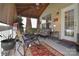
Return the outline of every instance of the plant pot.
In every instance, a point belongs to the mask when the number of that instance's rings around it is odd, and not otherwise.
[[[9,50],[14,48],[15,44],[15,39],[4,39],[6,40],[2,40],[1,43],[1,47],[5,50]]]

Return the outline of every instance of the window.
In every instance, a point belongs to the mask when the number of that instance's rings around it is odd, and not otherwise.
[[[33,28],[37,28],[37,19],[35,18],[31,18],[32,29]]]
[[[65,13],[65,35],[68,36],[72,36],[73,38],[74,34],[74,9],[70,10],[66,12]]]
[[[42,24],[46,24],[46,20],[42,20]]]
[[[46,29],[46,20],[41,20],[42,28],[42,29]]]

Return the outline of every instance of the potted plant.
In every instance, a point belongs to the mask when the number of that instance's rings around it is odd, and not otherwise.
[[[21,34],[24,32],[23,28],[24,30],[23,25],[22,21],[23,21],[22,17],[18,16],[17,19],[18,26],[17,27]]]

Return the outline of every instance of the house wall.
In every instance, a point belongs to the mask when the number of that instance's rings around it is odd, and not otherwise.
[[[78,28],[77,39],[77,43],[79,43],[79,3],[78,5]]]
[[[7,3],[2,4],[4,3],[0,3],[0,21],[7,24],[12,25],[12,22],[16,20],[17,16],[16,8],[15,4]]]
[[[52,24],[55,24],[56,26],[55,31],[61,31],[61,21],[60,17],[61,13],[60,15],[61,11],[61,9],[66,7],[67,6],[71,4],[65,3],[66,4],[62,3],[63,4],[59,3],[54,3],[52,4],[52,3],[48,5],[48,6],[42,14],[41,13],[40,19],[41,21],[43,16],[44,17],[46,15],[51,14]],[[56,12],[59,11],[59,17],[58,15],[59,20],[57,22],[53,22],[53,18],[56,16]],[[40,26],[41,28],[41,25]]]
[[[66,3],[53,3],[49,4],[47,8],[45,10],[41,15],[40,17],[40,21],[43,19],[41,18],[48,14],[51,14],[51,20],[52,24],[51,22],[52,29],[54,27],[52,25],[55,24],[56,25],[55,30],[55,31],[59,32],[60,36],[59,34],[59,39],[61,36],[61,17],[60,19],[61,15],[61,9],[66,7],[72,4]],[[59,11],[58,20],[59,21],[53,22],[54,19],[53,19],[56,15],[57,11]],[[40,25],[40,29],[42,26],[43,25]]]
[[[48,6],[42,14],[41,13],[40,20],[42,20],[42,16],[43,17],[48,14],[51,14],[52,19],[51,17],[52,21],[52,24],[55,24],[56,26],[55,31],[58,31],[60,34],[61,35],[61,31],[62,33],[61,28],[61,24],[62,26],[61,21],[61,9],[62,9],[72,4],[64,3],[66,4],[62,3],[63,4],[57,3],[52,3],[54,4],[49,4]],[[53,22],[53,19],[56,15],[56,12],[59,11],[59,17],[58,15],[59,20],[57,22]],[[79,33],[79,18],[78,16],[78,21],[77,28],[78,26],[77,33]],[[79,11],[79,3],[78,5],[78,13]],[[79,12],[78,15],[79,17]],[[60,37],[62,36],[60,36],[58,36]],[[41,28],[41,25],[40,26]],[[75,41],[76,41],[76,40],[75,39]]]
[[[79,32],[79,16],[78,18],[78,34]],[[79,3],[78,5],[78,17],[79,15]]]

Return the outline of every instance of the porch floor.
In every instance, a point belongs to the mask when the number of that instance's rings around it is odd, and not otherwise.
[[[45,38],[39,37],[39,40],[44,42],[48,44],[48,45],[52,47],[61,53],[66,56],[79,56],[79,52],[76,51],[76,48],[72,47],[74,48],[70,47],[72,48],[69,48],[58,43],[60,41],[56,39]],[[21,56],[18,52],[17,54],[18,51],[16,49],[15,54],[12,50],[12,52],[9,53],[11,53],[10,56],[12,55],[13,57],[13,55],[16,56]],[[20,49],[21,53],[23,52],[24,54],[23,50],[22,45]],[[17,48],[17,47],[16,46],[16,48]]]
[[[56,39],[51,39],[45,38],[47,39],[41,38],[40,37],[40,41],[44,41],[46,43],[50,46],[54,48],[61,53],[66,56],[79,56],[79,52],[77,52],[75,47],[73,48],[69,48],[58,43],[60,41]]]

